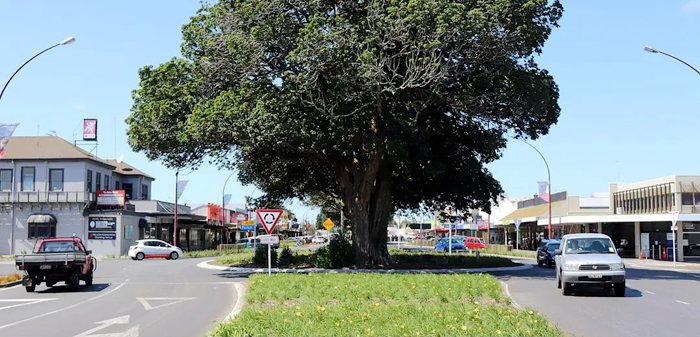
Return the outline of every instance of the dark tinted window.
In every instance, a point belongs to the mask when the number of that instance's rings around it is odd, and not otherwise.
[[[561,244],[557,243],[555,244],[551,244],[547,245],[547,251],[552,252],[557,249],[559,249],[560,245]]]

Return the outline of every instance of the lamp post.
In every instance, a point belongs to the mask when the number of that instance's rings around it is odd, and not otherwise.
[[[7,87],[17,73],[26,65],[34,59],[40,55],[56,47],[69,44],[74,42],[75,38],[71,36],[65,39],[60,42],[49,47],[36,54],[21,65],[11,76],[5,84],[3,88],[0,92],[0,99],[1,99]]]
[[[676,255],[676,241],[677,223],[679,212],[677,211],[673,211],[671,215],[672,215],[672,224],[671,229],[672,233],[673,251],[673,266],[675,269],[677,260]]]
[[[551,190],[552,192],[551,178],[550,169],[548,164],[545,158],[541,152],[537,148],[531,144],[521,139],[516,138],[529,146],[535,150],[540,156],[544,162],[547,170],[548,187],[549,191],[548,196],[548,239],[552,239],[552,230],[551,226],[552,220],[552,209],[551,205],[552,201],[552,195]]]
[[[648,46],[645,46],[643,50],[652,53],[658,53],[667,56],[676,60],[684,64],[690,68],[694,71],[699,75],[700,75],[700,71],[688,63],[672,55]]]
[[[175,181],[175,202],[174,207],[173,240],[173,245],[175,246],[179,246],[179,242],[177,241],[178,227],[178,193],[178,181],[179,169],[176,170]]]
[[[232,177],[235,172],[234,170],[227,178],[223,186],[222,193],[222,204],[221,219],[222,229],[223,229],[225,218],[224,211],[225,213],[225,190],[227,183],[231,177]],[[228,243],[228,240],[226,240],[226,243]],[[222,241],[224,241],[223,238],[222,236]]]

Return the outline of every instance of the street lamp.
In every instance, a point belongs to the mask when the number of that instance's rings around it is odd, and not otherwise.
[[[223,186],[222,193],[222,203],[221,220],[222,228],[223,230],[224,222],[225,202],[225,190],[227,183],[231,177],[232,177],[235,172],[234,170],[227,178]],[[223,240],[225,238],[222,238],[222,242]],[[228,243],[228,240],[225,241]]]
[[[674,59],[684,64],[689,67],[693,70],[698,74],[700,75],[700,71],[688,63],[672,55],[648,46],[645,46],[643,50],[652,53],[659,53]]]
[[[552,201],[552,192],[550,168],[545,158],[541,152],[535,147],[531,144],[521,139],[516,138],[529,146],[535,150],[540,156],[544,162],[547,170],[548,187],[549,191],[548,200],[548,238],[552,240],[552,231],[551,227],[552,217],[552,209],[551,205]]]
[[[37,57],[42,54],[48,51],[49,50],[59,46],[66,45],[73,43],[75,40],[75,38],[71,36],[62,41],[43,50],[32,57],[20,66],[11,76],[5,84],[1,92],[0,93],[0,99],[1,99],[7,87],[14,77],[24,66]]]

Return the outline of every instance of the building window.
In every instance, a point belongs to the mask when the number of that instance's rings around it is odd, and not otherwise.
[[[101,173],[97,172],[96,173],[96,180],[95,178],[96,184],[96,191],[102,190],[101,183],[102,178]]]
[[[3,169],[1,170],[0,171],[0,191],[12,191],[12,187],[13,171],[12,169]]]
[[[56,223],[28,223],[29,231],[29,238],[50,238],[56,236]]]
[[[684,192],[682,194],[681,192],[682,205],[699,206],[700,206],[700,193]]]
[[[93,174],[92,170],[87,170],[87,174],[86,185],[87,186],[86,190],[91,193],[92,191],[93,193],[93,183],[92,185],[93,178]]]
[[[22,175],[21,184],[21,191],[34,191],[35,187],[35,167],[22,167],[21,170],[21,177]]]
[[[141,196],[141,200],[148,200],[148,186],[144,184],[142,185]]]
[[[50,169],[49,172],[49,190],[52,191],[63,191],[64,187],[64,170],[62,169]]]
[[[130,200],[131,198],[132,200],[133,189],[133,185],[130,183],[123,183],[122,186],[125,191],[126,198]]]
[[[120,190],[121,188],[120,183],[119,181],[115,181],[115,190]]]
[[[105,175],[104,178],[104,189],[106,190],[110,190],[110,177],[107,175]]]

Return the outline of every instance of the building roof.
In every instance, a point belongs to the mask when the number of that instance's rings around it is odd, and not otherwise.
[[[4,150],[5,154],[2,160],[53,160],[76,159],[84,159],[91,160],[110,167],[114,167],[103,160],[80,148],[60,137],[54,136],[17,136],[10,137],[9,141]]]
[[[143,172],[139,170],[133,166],[127,163],[111,159],[105,161],[116,168],[114,171],[119,174],[127,176],[141,176],[155,180],[156,179]]]

